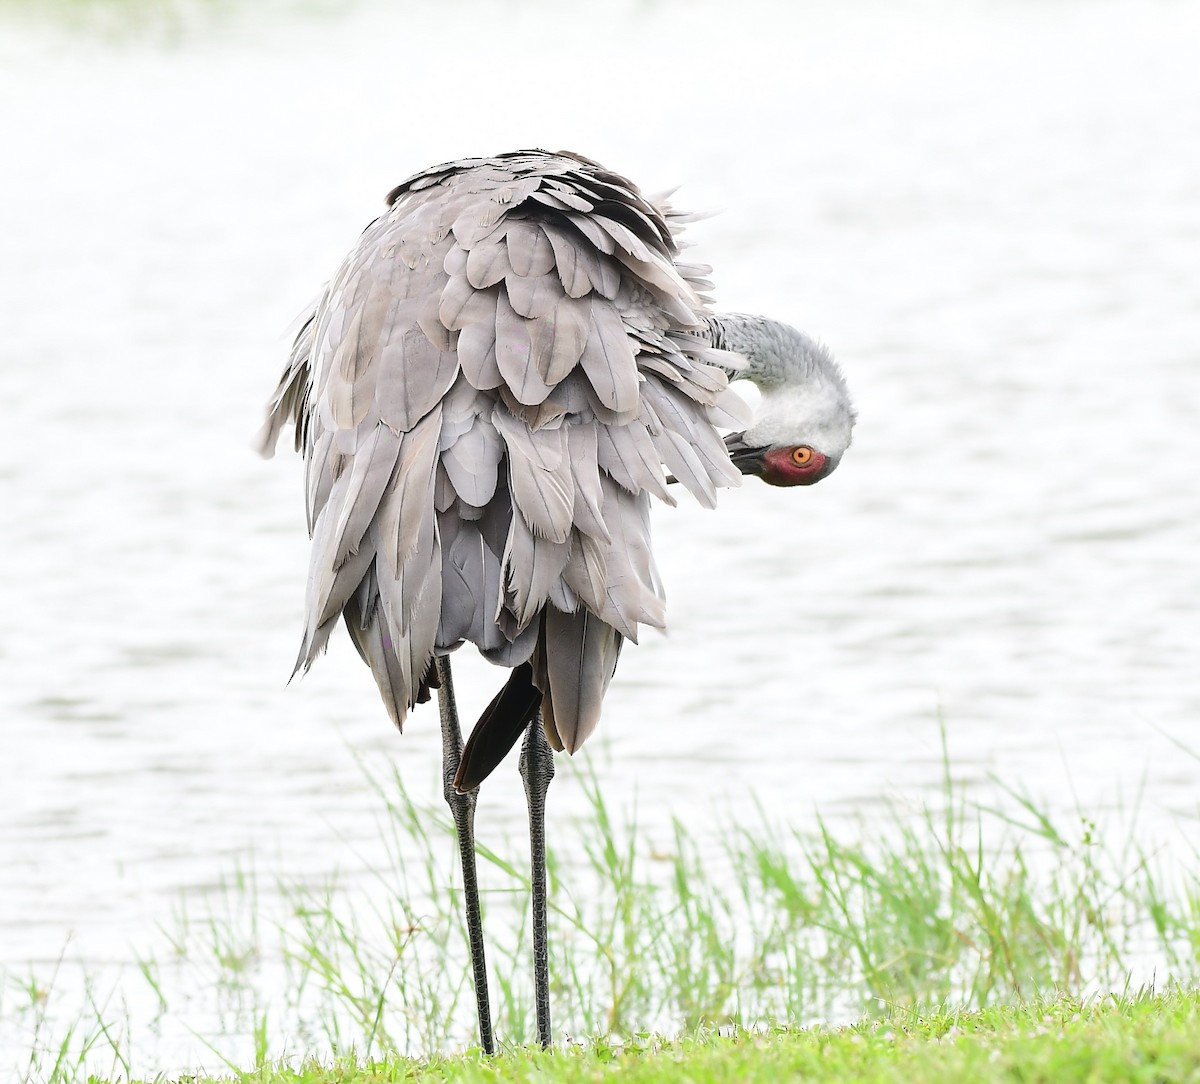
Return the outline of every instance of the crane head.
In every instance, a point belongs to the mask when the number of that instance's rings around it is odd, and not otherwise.
[[[803,382],[764,390],[759,413],[753,425],[745,431],[727,436],[725,441],[732,462],[744,474],[752,474],[775,486],[811,485],[830,474],[837,466],[850,443],[855,416],[844,381],[830,360],[829,365],[808,372]]]
[[[827,347],[794,327],[765,317],[740,313],[709,314],[705,317],[712,346],[726,357],[740,356],[740,364],[719,363],[731,381],[746,380],[757,387],[762,397],[754,423],[744,431],[724,438],[732,462],[744,474],[755,474],[774,486],[811,485],[833,472],[850,443],[855,416],[846,382]]]

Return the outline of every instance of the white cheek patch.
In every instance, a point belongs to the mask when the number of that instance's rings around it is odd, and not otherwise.
[[[745,432],[746,443],[762,446],[786,446],[808,444],[832,459],[839,458],[849,445],[852,422],[851,414],[841,390],[829,382],[811,382],[803,388],[786,388],[765,393],[762,399],[760,416],[753,426]]]

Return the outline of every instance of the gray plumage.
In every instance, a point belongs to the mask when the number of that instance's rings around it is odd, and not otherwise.
[[[664,594],[650,546],[649,497],[674,504],[668,482],[679,482],[707,507],[746,473],[779,487],[813,485],[836,467],[849,442],[855,417],[844,380],[826,349],[793,328],[757,317],[707,311],[708,268],[679,262],[676,229],[687,219],[594,162],[566,152],[525,151],[440,165],[410,178],[388,196],[389,210],[370,225],[301,326],[262,434],[267,454],[289,420],[306,461],[308,522],[312,543],[303,637],[296,670],[309,668],[341,615],[396,724],[437,685],[441,721],[443,785],[458,839],[481,1047],[494,1052],[474,845],[474,811],[480,785],[525,734],[519,763],[529,806],[535,995],[538,1042],[551,1043],[546,910],[545,797],[554,768],[550,747],[575,752],[594,730],[624,641],[665,623]],[[463,744],[448,653],[466,640],[510,674]],[[755,421],[727,384],[737,377],[757,382],[763,398]]]
[[[726,384],[729,356],[713,349],[706,319],[707,268],[677,264],[676,216],[624,179],[575,154],[531,151],[451,163],[417,174],[389,194],[389,210],[369,226],[303,324],[262,433],[264,449],[273,448],[283,424],[292,421],[307,464],[308,523],[313,540],[299,671],[311,666],[341,614],[398,727],[429,681],[431,658],[467,640],[507,667],[531,660],[550,743],[573,753],[594,729],[623,638],[637,640],[641,625],[664,625],[664,595],[650,550],[649,497],[671,501],[663,467],[710,507],[718,489],[740,481],[715,426],[746,424],[746,408]]]

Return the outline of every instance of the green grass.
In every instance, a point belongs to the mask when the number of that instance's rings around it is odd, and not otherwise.
[[[1081,813],[1060,817],[1015,791],[997,808],[975,806],[946,761],[942,795],[920,814],[896,809],[851,828],[788,828],[765,816],[698,837],[679,824],[659,839],[605,803],[592,776],[568,771],[556,786],[585,787],[593,807],[584,825],[556,828],[584,849],[551,854],[551,975],[556,1035],[586,1043],[570,1055],[589,1076],[618,1048],[643,1049],[648,1035],[706,1035],[647,1060],[659,1065],[675,1051],[736,1066],[739,1057],[800,1058],[822,1043],[850,1058],[858,1044],[880,1045],[889,1031],[904,1042],[964,1013],[981,1049],[989,1027],[1034,1045],[1041,1040],[1004,1006],[1156,987],[1166,997],[1156,1003],[1130,998],[1086,1010],[1138,1020],[1136,1034],[1151,1037],[1156,1013],[1166,1023],[1195,1013],[1196,1001],[1180,993],[1200,979],[1200,891],[1195,854],[1160,856],[1137,833],[1135,810],[1116,825],[1099,826]],[[186,898],[132,970],[103,989],[76,972],[8,977],[0,987],[0,1038],[29,1048],[24,1080],[68,1084],[94,1071],[119,1080],[202,1064],[231,1072],[304,1058],[436,1057],[472,1046],[474,1010],[450,825],[444,807],[419,809],[395,779],[375,782],[386,861],[372,863],[374,880],[260,887],[267,875],[252,865],[234,870],[219,890]],[[510,840],[480,851],[496,1033],[514,1049],[531,1038],[532,1022],[524,845]],[[855,1032],[795,1032],[798,1024],[868,1020]],[[181,1062],[168,1040],[182,1037],[195,1052]],[[1071,1000],[1038,1010],[1057,1022]],[[737,1030],[737,1041],[720,1041],[713,1031]],[[387,1072],[410,1071],[407,1063],[392,1061]],[[922,1006],[954,1007],[926,1017]]]
[[[703,1031],[673,1042],[637,1040],[618,1045],[602,1042],[545,1052],[528,1049],[510,1050],[488,1060],[477,1053],[418,1061],[392,1057],[376,1061],[348,1058],[328,1062],[306,1061],[228,1077],[195,1077],[193,1084],[226,1082],[274,1084],[373,1084],[380,1082],[459,1082],[617,1080],[630,1084],[686,1081],[775,1082],[782,1080],[908,1084],[912,1082],[1057,1084],[1074,1081],[1166,1084],[1200,1080],[1200,995],[1176,995],[1102,999],[1086,1005],[1070,998],[969,1012],[891,1012],[885,1018],[843,1028]]]

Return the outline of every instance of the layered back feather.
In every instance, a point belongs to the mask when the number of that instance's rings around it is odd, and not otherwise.
[[[712,506],[716,489],[740,481],[715,426],[746,424],[745,410],[710,347],[704,317],[707,268],[680,264],[675,230],[682,217],[644,197],[631,182],[576,154],[527,151],[453,162],[419,173],[388,195],[389,210],[368,227],[301,327],[263,432],[264,451],[273,448],[282,427],[291,420],[306,461],[308,525],[313,539],[299,671],[311,665],[341,615],[397,726],[428,687],[433,655],[470,640],[493,662],[513,667],[529,661],[552,745],[574,752],[594,729],[623,637],[636,641],[640,625],[664,625],[664,595],[650,549],[649,497],[671,503],[663,465],[703,504]]]

